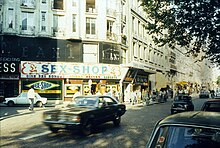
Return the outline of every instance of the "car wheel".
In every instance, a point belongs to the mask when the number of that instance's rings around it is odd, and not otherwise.
[[[14,102],[12,101],[10,101],[6,104],[9,106],[14,106]]]
[[[57,128],[49,127],[50,131],[53,133],[58,133],[59,129]]]
[[[175,111],[171,110],[171,114],[174,114],[174,112]]]
[[[35,104],[39,107],[42,107],[43,105],[44,104],[40,101]]]
[[[82,134],[86,136],[90,135],[92,132],[93,125],[91,121],[87,121],[87,123],[85,123],[82,127]]]
[[[120,125],[121,121],[121,116],[117,116],[113,121],[114,126],[116,126],[116,127]]]

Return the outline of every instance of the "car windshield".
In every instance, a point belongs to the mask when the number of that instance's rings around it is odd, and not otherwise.
[[[97,98],[93,97],[77,97],[74,99],[75,100],[71,102],[68,106],[95,106],[97,101]]]
[[[174,101],[187,101],[191,100],[191,97],[189,96],[176,96],[174,99]]]
[[[189,127],[169,126],[164,126],[166,127],[161,127],[156,135],[156,137],[153,143],[153,146],[151,147],[171,148],[191,148],[208,147],[217,148],[220,144],[220,130],[218,129],[219,130],[214,129],[197,127]]]

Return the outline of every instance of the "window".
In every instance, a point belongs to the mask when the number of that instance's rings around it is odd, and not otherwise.
[[[8,8],[8,15],[9,13],[8,17],[9,15],[8,22],[8,28],[13,28],[13,15],[14,17],[13,12],[14,11],[13,8]]]
[[[107,21],[107,31],[111,33],[112,33],[113,23],[115,22],[108,20]]]
[[[21,30],[32,31],[33,31],[34,27],[34,13],[28,12],[22,12],[22,23]]]
[[[60,15],[54,15],[53,18],[53,32],[55,32],[64,33],[64,29],[66,24],[65,25],[65,20],[64,16]]]
[[[41,31],[46,31],[46,12],[42,11],[41,14]]]
[[[77,4],[76,0],[72,0],[72,6],[75,7],[77,6]]]
[[[64,9],[63,0],[54,0],[53,5],[53,9],[65,10]]]
[[[72,32],[76,32],[76,15],[74,13],[72,16]]]
[[[96,22],[95,24],[96,20],[95,18],[86,18],[86,34],[95,35],[96,33],[95,34],[96,30],[95,32],[96,28]]]
[[[88,12],[92,13],[96,11],[95,8],[95,0],[86,0],[86,12]]]
[[[86,63],[98,63],[98,45],[88,44],[84,44],[83,47],[83,62]]]

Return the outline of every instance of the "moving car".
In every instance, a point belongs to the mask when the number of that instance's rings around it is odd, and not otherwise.
[[[5,98],[5,101],[3,103],[9,106],[20,105],[29,105],[30,103],[28,98],[27,97],[27,92],[24,92],[20,93],[17,97],[13,97]],[[34,104],[39,107],[41,107],[47,103],[47,98],[43,97],[41,97],[37,92],[35,96],[37,97],[34,100]]]
[[[210,95],[209,91],[203,90],[201,90],[199,96],[199,98],[209,98],[210,96]]]
[[[194,110],[194,106],[192,102],[192,97],[190,95],[186,94],[180,94],[176,96],[175,96],[174,100],[171,106],[171,114],[182,112],[187,111],[192,111]]]
[[[192,111],[194,112],[185,112],[173,115],[171,115],[159,121],[155,126],[153,130],[150,138],[148,142],[146,147],[149,148],[209,148],[207,147],[214,148],[219,148],[220,144],[220,113],[216,112],[215,112],[214,112]]]
[[[220,112],[220,100],[218,100],[212,99],[214,100],[209,100],[205,101],[203,105],[201,110],[204,111],[209,111]]]
[[[62,129],[71,130],[79,130],[85,135],[89,135],[91,134],[93,129],[96,125],[104,123],[112,120],[115,126],[119,126],[121,121],[121,117],[126,111],[126,107],[124,104],[120,104],[117,100],[112,97],[108,96],[101,96],[89,95],[87,96],[78,96],[70,103],[66,106],[62,108],[57,108],[53,110],[47,111],[43,113],[43,121],[46,126],[48,126],[51,131],[55,133],[59,131],[58,130]]]

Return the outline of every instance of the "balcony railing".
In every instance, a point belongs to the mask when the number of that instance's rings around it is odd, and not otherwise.
[[[87,7],[86,9],[86,13],[91,13],[89,14],[98,13],[96,8],[94,7]]]
[[[106,36],[108,40],[117,41],[117,35],[114,33],[107,31]]]
[[[61,27],[52,27],[52,35],[55,36],[65,36],[65,29]]]
[[[21,7],[26,8],[35,8],[36,7],[36,3],[35,0],[21,0]]]
[[[22,26],[21,24],[20,29],[20,33],[23,34],[33,35],[35,32],[35,26],[29,26],[31,25],[26,26],[24,25]]]
[[[112,9],[108,8],[110,9],[107,9],[106,12],[107,16],[116,17],[116,10]]]

